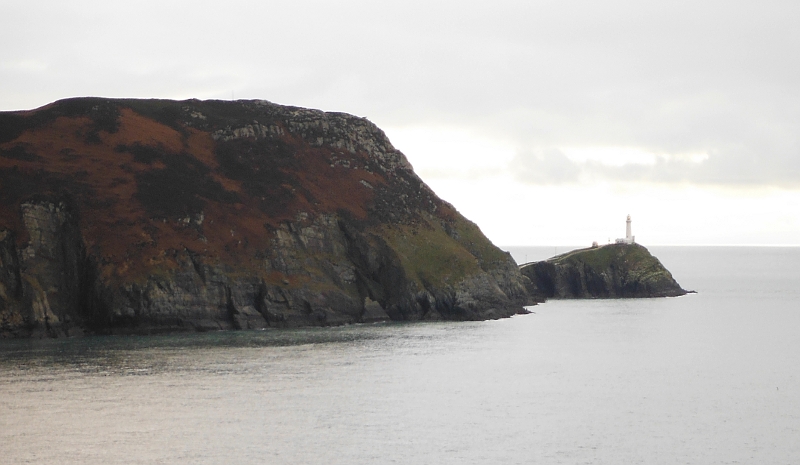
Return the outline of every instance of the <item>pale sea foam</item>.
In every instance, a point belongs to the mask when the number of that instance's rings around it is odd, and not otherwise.
[[[800,459],[800,248],[685,248],[651,247],[684,288],[698,290],[696,295],[665,299],[554,301],[532,308],[534,314],[492,322],[385,324],[299,330],[189,334],[149,337],[108,337],[35,341],[0,341],[0,463],[127,464],[358,464],[389,463],[412,464],[561,464],[791,464]],[[551,248],[511,249],[518,261],[540,259],[553,254]]]

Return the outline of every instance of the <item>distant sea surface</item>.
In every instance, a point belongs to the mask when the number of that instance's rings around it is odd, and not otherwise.
[[[698,294],[664,299],[553,301],[531,308],[535,313],[498,321],[360,325],[332,328],[24,341],[0,340],[0,463],[109,464],[621,464],[797,464],[800,447],[800,248],[752,248],[650,247],[683,287]],[[542,259],[568,248],[511,248],[518,262]]]

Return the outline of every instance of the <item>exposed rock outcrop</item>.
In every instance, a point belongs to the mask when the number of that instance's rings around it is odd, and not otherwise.
[[[565,299],[576,298],[626,298],[680,296],[687,293],[673,278],[670,272],[643,246],[636,244],[612,244],[604,246],[573,251],[544,261],[527,264],[520,267],[520,271],[529,278],[528,290],[531,295],[543,300],[549,298]]]
[[[494,247],[475,226],[437,196],[416,176],[407,160],[372,122],[354,116],[281,106],[262,101],[196,101],[118,100],[86,98],[61,101],[33,111],[0,114],[0,335],[68,335],[89,333],[235,329],[324,325],[391,320],[453,319],[468,320],[499,318],[522,312],[528,302],[527,281],[509,255]]]

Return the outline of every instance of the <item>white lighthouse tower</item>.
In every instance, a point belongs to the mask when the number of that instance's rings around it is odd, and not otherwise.
[[[632,236],[631,229],[631,218],[630,214],[627,215],[626,226],[626,243],[633,243],[634,241],[634,237]]]
[[[617,243],[631,244],[635,242],[635,236],[632,235],[631,226],[631,217],[629,213],[626,220],[626,234],[625,238],[620,238],[615,241]]]

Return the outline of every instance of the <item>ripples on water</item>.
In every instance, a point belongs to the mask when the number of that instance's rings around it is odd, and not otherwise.
[[[800,355],[799,316],[800,250],[652,248],[684,287],[698,290],[700,294],[671,299],[637,300],[554,301],[534,308],[535,314],[500,321],[465,323],[384,324],[284,331],[227,332],[143,337],[109,337],[36,341],[0,341],[0,463],[139,464],[198,464],[523,463],[666,463],[791,463],[799,457],[800,397],[797,361]]]

